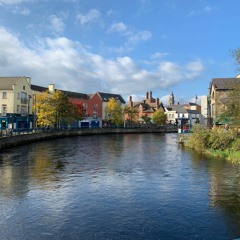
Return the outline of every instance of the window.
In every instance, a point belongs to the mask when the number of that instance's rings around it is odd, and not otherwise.
[[[7,92],[3,92],[2,94],[2,98],[5,99],[7,98]]]
[[[83,103],[83,107],[85,111],[86,115],[88,112],[88,104],[87,103]]]
[[[20,105],[17,105],[17,113],[20,113]]]
[[[25,90],[25,86],[23,86],[23,90]]]
[[[7,116],[7,106],[8,105],[4,104],[2,106],[2,116]]]
[[[98,104],[94,104],[93,109],[95,110],[93,111],[98,111]]]
[[[27,104],[27,93],[21,92],[21,104]]]
[[[27,116],[27,107],[25,106],[21,106],[21,116]]]

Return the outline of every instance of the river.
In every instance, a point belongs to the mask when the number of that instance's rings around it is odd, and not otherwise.
[[[240,236],[240,166],[232,164],[224,160],[203,156],[184,148],[177,143],[177,134],[138,134],[90,136],[75,137],[52,140],[30,144],[5,151],[0,154],[0,239],[18,240],[61,239],[105,240],[144,239],[150,240],[161,239],[165,240],[172,239],[234,239]]]

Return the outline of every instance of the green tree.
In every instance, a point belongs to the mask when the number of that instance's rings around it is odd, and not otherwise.
[[[156,110],[153,114],[152,118],[154,123],[161,125],[165,125],[166,123],[166,115],[163,110],[159,109],[157,110]]]
[[[240,79],[236,79],[235,83],[231,83],[228,87],[229,91],[227,91],[226,95],[223,99],[224,108],[222,112],[222,113],[227,121],[231,122],[234,125],[240,127],[240,85]]]
[[[130,106],[126,106],[124,109],[124,113],[126,114],[126,119],[130,126],[131,128],[133,124],[133,123],[137,121],[139,114],[138,110],[135,108]]]
[[[117,125],[115,126],[119,126],[124,123],[124,119],[123,117],[124,113],[123,109],[121,105],[116,99],[112,98],[111,98],[108,103],[105,109],[105,114],[107,117],[107,119],[112,123]]]

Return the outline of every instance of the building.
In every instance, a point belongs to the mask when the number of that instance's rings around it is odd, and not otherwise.
[[[188,125],[186,126],[191,127],[195,124],[198,123],[203,124],[204,122],[204,118],[201,113],[201,106],[196,103],[188,102],[189,103],[179,104],[173,104],[165,106],[165,113],[167,116],[167,120],[168,124],[176,124],[180,126],[181,127],[183,127],[183,125]],[[172,97],[173,93],[171,93],[169,103],[171,102]]]
[[[123,107],[125,106],[125,102],[121,95],[117,94],[107,93],[97,92],[94,94],[87,94],[81,93],[62,90],[59,91],[61,91],[67,95],[70,102],[74,103],[74,104],[83,106],[84,110],[86,111],[85,115],[85,119],[80,123],[83,128],[83,124],[86,127],[102,127],[102,120],[106,120],[107,116],[105,116],[105,109],[110,99],[113,98],[119,101],[119,102]],[[49,91],[49,93],[53,93],[57,90],[59,90],[60,89],[55,89],[55,85],[53,84],[49,84],[48,88],[43,87],[35,85],[32,85],[32,89],[35,95],[47,91]]]
[[[201,113],[203,117],[203,124],[208,127],[212,126],[211,125],[210,118],[210,106],[209,102],[210,104],[209,97],[207,96],[202,96],[201,99]]]
[[[133,108],[137,109],[138,113],[138,120],[136,120],[140,123],[143,123],[144,121],[143,117],[148,117],[152,124],[152,119],[153,113],[159,109],[160,109],[165,112],[165,109],[163,105],[159,100],[159,98],[153,98],[152,93],[152,91],[149,92],[146,92],[146,99],[143,100],[138,102],[133,102],[132,100],[132,96],[129,97],[129,106],[133,107]],[[128,118],[128,116],[125,117]]]
[[[231,89],[232,91],[233,86],[237,84],[240,84],[240,75],[239,75],[235,78],[213,78],[211,83],[210,86],[210,110],[211,114],[212,122],[215,122],[216,118],[220,116],[225,107],[224,101],[226,100],[227,94]]]
[[[33,116],[32,112],[33,98],[33,92],[31,88],[31,78],[23,76],[17,77],[0,77],[0,96],[1,94],[0,101],[1,108],[0,119],[0,127],[1,131],[7,129],[11,129],[14,131],[19,131],[28,129],[33,127]]]
[[[107,106],[107,105],[111,98],[113,98],[118,101],[120,105],[124,108],[126,103],[122,96],[118,94],[106,93],[100,92],[96,92],[96,93],[92,95],[89,101],[90,105],[89,113],[90,111],[90,113],[94,118],[99,117],[105,120],[106,119],[109,117],[105,115],[105,109]]]

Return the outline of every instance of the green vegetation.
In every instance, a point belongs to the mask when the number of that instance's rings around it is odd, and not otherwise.
[[[158,124],[159,125],[165,125],[166,123],[166,117],[167,117],[163,110],[159,109],[158,110],[154,112],[152,118],[154,123]]]
[[[114,124],[118,127],[122,124],[123,124],[124,120],[124,111],[120,104],[116,99],[112,98],[111,98],[108,103],[105,109],[105,114],[107,117],[108,122],[110,122]]]
[[[47,126],[59,128],[61,124],[65,124],[68,125],[72,123],[77,120],[81,120],[84,118],[85,112],[85,111],[82,106],[74,104],[70,102],[69,101],[67,96],[62,92],[58,90],[53,94],[49,94],[48,92],[45,92],[36,96],[36,102],[34,106],[36,112],[38,117],[37,120],[37,125],[41,127],[45,127]]]
[[[205,153],[211,154],[215,156],[223,157],[232,161],[240,163],[240,139],[235,128],[230,129],[226,130],[225,128],[221,127],[216,128],[208,129],[201,125],[196,124],[198,125],[194,125],[192,134],[191,134],[186,143],[187,146],[196,150],[200,152]]]
[[[126,125],[132,127],[133,127],[133,125],[137,124],[137,122],[139,114],[137,109],[131,106],[127,106],[124,108],[124,112],[126,116]]]

